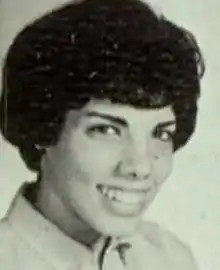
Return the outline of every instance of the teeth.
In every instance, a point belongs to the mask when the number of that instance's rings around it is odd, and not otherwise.
[[[108,188],[105,186],[104,185],[102,191],[103,195],[105,195],[105,197],[108,193]]]
[[[143,192],[135,192],[121,191],[117,191],[117,195],[116,196],[117,200],[118,200],[125,203],[130,203],[130,204],[139,202],[143,200],[145,196],[145,193]]]
[[[107,189],[107,191],[106,195],[109,199],[113,200],[116,199],[116,191],[112,189]]]
[[[108,192],[108,188],[107,187],[102,185],[98,185],[98,189],[102,194],[106,196]]]
[[[146,192],[144,191],[132,191],[124,190],[113,188],[108,187],[101,185],[103,186],[99,186],[99,189],[100,191],[104,196],[109,198],[110,200],[117,201],[128,204],[137,203],[143,201],[146,195]]]

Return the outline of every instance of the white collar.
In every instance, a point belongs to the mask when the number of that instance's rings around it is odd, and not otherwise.
[[[85,260],[87,260],[89,265],[93,264],[97,264],[99,254],[103,247],[106,238],[102,237],[97,241],[94,244],[91,249],[76,241],[66,235],[55,225],[49,221],[35,209],[31,205],[22,195],[18,194],[11,207],[7,216],[7,221],[16,233],[18,235],[37,251],[50,264],[56,269],[71,269],[77,262],[82,263],[85,267]],[[110,249],[117,245],[117,240],[113,240]],[[79,262],[81,258],[82,262]]]
[[[32,207],[28,201],[22,196],[18,195],[15,199],[8,213],[7,222],[12,226],[14,231],[24,240],[28,242],[37,252],[41,254],[48,263],[53,265],[57,269],[69,269],[69,267],[73,267],[82,257],[83,263],[86,258],[88,258],[88,263],[96,260],[100,249],[101,249],[105,238],[101,238],[94,244],[94,252],[80,243],[72,239],[63,233],[60,229],[45,218],[36,210]]]

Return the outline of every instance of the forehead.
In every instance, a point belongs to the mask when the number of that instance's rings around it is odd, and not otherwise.
[[[175,121],[175,115],[173,111],[171,106],[167,106],[159,109],[137,108],[133,106],[129,105],[120,104],[114,103],[108,100],[92,100],[84,106],[81,110],[76,112],[72,111],[69,112],[68,117],[69,121],[73,122],[72,121],[77,118],[78,121],[83,118],[83,119],[87,117],[88,113],[93,112],[104,115],[108,115],[119,118],[124,119],[129,125],[136,124],[148,123],[153,125],[156,123],[160,123],[170,121]]]

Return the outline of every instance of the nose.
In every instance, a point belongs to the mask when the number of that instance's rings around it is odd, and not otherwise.
[[[120,161],[118,165],[118,168],[121,176],[127,179],[136,180],[144,180],[148,179],[151,173],[152,164],[151,157],[150,153],[146,150],[144,150],[142,145],[142,148],[138,150],[133,148],[132,151],[128,151],[131,153],[127,153]]]

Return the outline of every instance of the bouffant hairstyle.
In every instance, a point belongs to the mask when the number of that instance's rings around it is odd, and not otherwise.
[[[21,155],[29,168],[36,171],[40,170],[40,162],[43,152],[42,148],[56,143],[62,130],[67,112],[72,109],[81,109],[90,99],[108,99],[115,103],[126,104],[140,108],[160,108],[171,105],[177,120],[177,129],[174,139],[174,151],[185,145],[194,132],[197,112],[197,101],[200,94],[200,79],[204,70],[204,66],[198,45],[193,35],[188,31],[168,21],[164,16],[156,14],[149,5],[137,0],[87,0],[76,3],[70,3],[43,16],[27,26],[17,35],[9,49],[3,67],[3,90],[0,107],[1,111],[0,128],[4,137],[19,149]]]

